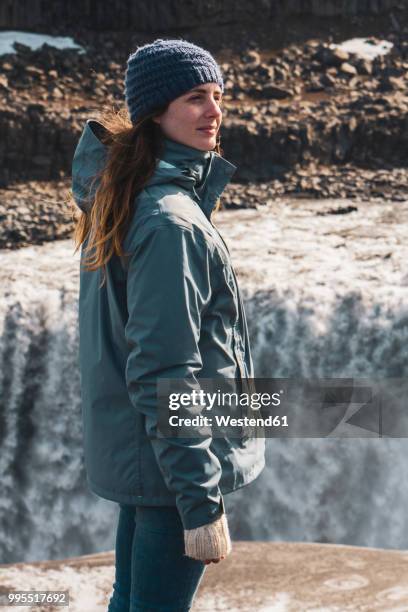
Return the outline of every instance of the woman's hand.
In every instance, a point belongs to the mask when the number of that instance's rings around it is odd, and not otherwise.
[[[224,559],[225,557],[223,554],[220,558],[216,559],[211,559],[204,561],[204,564],[207,565],[213,562],[214,563],[219,563],[219,561]]]
[[[224,512],[213,522],[191,530],[184,530],[185,550],[186,555],[192,558],[203,561],[206,565],[212,562],[217,563],[231,552],[232,547],[226,515]]]

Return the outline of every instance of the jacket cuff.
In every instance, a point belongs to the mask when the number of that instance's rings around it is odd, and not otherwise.
[[[195,529],[205,525],[207,525],[217,520],[221,515],[225,514],[225,509],[222,495],[220,493],[220,500],[218,504],[210,504],[208,501],[189,511],[187,515],[182,515],[179,509],[179,513],[185,530]]]

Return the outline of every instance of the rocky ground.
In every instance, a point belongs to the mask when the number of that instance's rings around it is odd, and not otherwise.
[[[232,612],[290,612],[323,610],[327,612],[406,610],[408,598],[408,584],[407,577],[408,555],[406,551],[385,550],[325,544],[266,542],[243,542],[235,542],[232,554],[219,565],[212,565],[207,568],[196,596],[192,611],[196,612],[228,610]],[[20,590],[37,590],[68,591],[70,612],[101,612],[106,609],[111,594],[114,577],[114,556],[112,552],[98,554],[56,561],[17,564],[0,566],[1,583],[0,594]],[[60,607],[49,606],[27,606],[27,610],[50,612],[57,611]],[[4,606],[5,612],[15,607]]]
[[[225,79],[224,118],[222,128],[223,155],[238,166],[233,182],[224,193],[223,206],[227,209],[262,207],[285,196],[297,198],[352,198],[357,202],[376,197],[398,202],[406,199],[408,193],[406,152],[408,148],[407,112],[408,26],[407,11],[402,10],[391,16],[369,41],[373,44],[385,40],[392,50],[375,58],[345,51],[335,44],[360,33],[358,26],[346,36],[331,27],[315,38],[293,37],[283,47],[275,48],[260,36],[232,48],[221,48],[217,54]],[[86,119],[96,115],[103,105],[119,107],[123,102],[123,76],[129,48],[124,49],[115,36],[105,33],[102,39],[78,38],[85,51],[56,49],[46,45],[36,51],[16,42],[16,53],[0,56],[0,128],[4,136],[0,144],[0,248],[11,248],[69,236],[72,230],[72,214],[68,202],[72,154]]]
[[[276,179],[268,182],[242,184],[230,183],[224,192],[221,200],[223,209],[228,210],[248,209],[267,210],[272,208],[276,205],[285,208],[289,199],[294,207],[306,200],[317,216],[321,214],[319,205],[310,204],[311,198],[322,199],[333,199],[333,205],[324,207],[332,210],[332,215],[344,215],[366,206],[368,202],[395,202],[395,206],[407,200],[407,170],[403,168],[396,168],[389,170],[366,170],[364,177],[360,170],[348,164],[337,167],[319,166],[313,164],[308,168],[300,167],[297,171],[293,171],[285,184]],[[58,181],[31,181],[20,183],[15,182],[7,188],[0,189],[0,249],[10,249],[71,237],[73,230],[73,211],[68,199],[71,181],[62,179]],[[337,202],[338,198],[345,201],[342,205]],[[398,220],[398,207],[394,213]]]

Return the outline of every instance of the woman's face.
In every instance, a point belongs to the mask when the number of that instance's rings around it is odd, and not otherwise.
[[[206,83],[197,86],[172,101],[165,112],[152,120],[160,125],[165,136],[173,140],[200,150],[211,150],[215,148],[217,135],[222,119],[222,112],[220,107],[222,95],[219,85],[215,83]],[[212,131],[204,132],[202,128],[213,128]]]

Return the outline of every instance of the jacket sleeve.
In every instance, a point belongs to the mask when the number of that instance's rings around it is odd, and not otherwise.
[[[156,437],[158,416],[156,383],[158,378],[190,378],[197,384],[196,376],[203,366],[199,348],[199,341],[202,315],[211,298],[211,253],[204,240],[189,230],[171,223],[149,230],[134,250],[129,261],[127,284],[128,320],[125,329],[126,339],[130,350],[126,368],[126,383],[130,398],[135,408],[145,415],[145,428],[167,487],[175,493],[177,506],[184,529],[193,529],[214,521],[224,512],[222,496],[218,485],[221,475],[221,464],[210,448],[211,437],[187,438]]]

